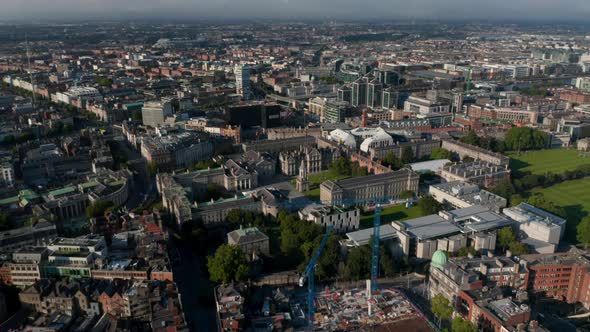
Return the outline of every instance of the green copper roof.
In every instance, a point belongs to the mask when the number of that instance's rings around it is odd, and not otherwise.
[[[12,196],[14,197],[10,197],[0,200],[0,206],[5,205],[9,205],[14,204],[19,202],[19,197],[17,196]]]
[[[447,256],[445,252],[441,250],[437,250],[433,255],[431,262],[432,266],[437,268],[442,269],[447,262]]]
[[[77,191],[76,190],[76,188],[72,186],[68,186],[60,189],[49,192],[50,195],[54,197],[57,197]]]

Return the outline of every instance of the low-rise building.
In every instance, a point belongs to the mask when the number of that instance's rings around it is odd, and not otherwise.
[[[514,207],[504,209],[503,213],[517,222],[517,226],[523,237],[521,241],[529,246],[534,252],[543,253],[553,253],[565,233],[566,220],[526,203],[522,203]]]
[[[405,255],[422,259],[430,259],[437,250],[442,250],[447,252],[456,253],[462,248],[470,246],[481,252],[495,251],[497,229],[512,225],[513,221],[482,206],[475,205],[467,208],[448,211],[442,211],[437,215],[433,215],[402,221],[396,221],[391,224],[397,231],[400,245]]]
[[[193,220],[201,220],[206,225],[218,224],[224,222],[229,212],[236,209],[245,210],[256,212],[261,212],[261,202],[250,195],[246,195],[225,199],[220,199],[216,201],[197,203],[195,202],[194,207],[192,210],[192,216]]]
[[[240,292],[239,286],[229,285],[220,285],[215,290],[215,297],[217,313],[218,326],[220,331],[240,331],[243,327],[245,316],[243,311],[245,299]]]
[[[10,264],[10,271],[12,284],[18,287],[25,287],[33,284],[44,276],[44,266],[47,261],[49,251],[43,247],[36,247],[32,248],[27,248],[16,251],[12,254],[12,261]]]
[[[446,166],[440,171],[440,176],[449,182],[457,181],[464,182],[470,182],[486,188],[492,187],[502,181],[511,179],[510,178],[511,171],[508,165],[503,166],[483,161],[476,161],[468,163],[462,163]]]
[[[417,192],[418,188],[419,178],[418,174],[408,169],[402,169],[400,170],[376,175],[372,175],[335,181],[330,180],[323,182],[320,186],[320,199],[323,204],[335,206],[366,205],[372,201],[376,203],[385,201],[401,199],[401,194],[405,191],[410,191]]]
[[[442,148],[458,154],[462,159],[466,156],[470,157],[475,160],[481,160],[493,164],[506,166],[509,164],[510,158],[502,154],[493,152],[473,145],[468,144],[455,140],[443,139],[441,146]]]
[[[332,227],[334,233],[350,232],[358,229],[360,225],[360,210],[357,208],[350,208],[346,209],[321,205],[311,205],[306,207],[298,212],[300,219],[311,221],[324,227]]]
[[[246,254],[251,257],[255,254],[262,254],[266,256],[270,256],[269,241],[268,236],[255,227],[249,228],[241,228],[228,233],[227,238],[228,244],[237,246]]]
[[[450,182],[429,186],[429,194],[440,203],[444,205],[449,205],[457,209],[466,208],[474,205],[478,205],[486,207],[495,212],[499,213],[507,204],[507,200],[504,198],[482,189],[477,185],[465,182],[457,181]]]

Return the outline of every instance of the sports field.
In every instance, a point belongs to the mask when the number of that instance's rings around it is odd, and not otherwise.
[[[573,149],[550,149],[546,150],[542,150],[524,152],[519,155],[515,153],[509,154],[511,161],[511,171],[529,172],[536,174],[545,174],[549,172],[558,174],[568,170],[573,170],[577,167],[584,164],[590,164],[590,154],[588,157],[580,156],[579,152]]]
[[[578,222],[586,215],[590,214],[590,176],[582,179],[562,182],[546,188],[535,188],[529,193],[534,194],[542,194],[545,199],[565,209],[567,216],[566,237],[568,241],[574,243],[576,242],[575,229]],[[585,157],[579,154],[578,151],[571,149],[553,149],[549,150],[530,151],[520,154],[510,154],[512,171],[525,172],[530,172],[534,174],[544,175],[549,172],[560,174],[569,170],[573,170],[581,165],[590,164],[590,157]]]
[[[590,176],[582,179],[567,181],[557,184],[547,188],[537,188],[533,189],[532,193],[541,193],[545,199],[565,209],[567,216],[566,234],[567,238],[570,242],[575,242],[575,227],[582,218],[590,213]]]

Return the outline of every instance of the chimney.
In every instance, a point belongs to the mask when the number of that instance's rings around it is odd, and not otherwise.
[[[512,254],[510,250],[507,250],[506,253],[506,257],[510,257],[508,258],[512,257]]]
[[[494,256],[494,254],[491,250],[487,252],[487,256],[490,258],[493,258]]]

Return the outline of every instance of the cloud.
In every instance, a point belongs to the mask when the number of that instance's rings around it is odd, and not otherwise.
[[[457,19],[474,20],[478,19],[495,20],[549,20],[586,19],[590,13],[590,1],[583,0],[406,0],[0,0],[0,19],[69,19],[134,17],[135,18],[155,18],[159,17],[188,19],[217,18],[247,19],[252,18],[283,18],[316,19],[320,18],[349,19],[386,18],[397,19]]]

